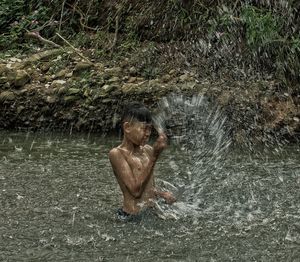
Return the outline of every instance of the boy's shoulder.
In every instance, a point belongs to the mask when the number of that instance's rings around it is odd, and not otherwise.
[[[120,156],[120,152],[121,153],[119,149],[119,147],[116,147],[112,148],[109,152],[109,157],[116,157]]]

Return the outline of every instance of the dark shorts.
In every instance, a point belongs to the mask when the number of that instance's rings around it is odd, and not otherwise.
[[[126,212],[121,208],[120,207],[117,211],[116,216],[117,214],[117,219],[124,222],[137,222],[141,220],[140,215],[136,215],[130,214]]]

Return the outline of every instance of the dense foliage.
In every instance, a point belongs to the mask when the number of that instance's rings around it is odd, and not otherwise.
[[[176,45],[172,52],[168,50],[169,56],[177,58],[174,50],[180,50],[180,54],[186,58],[186,64],[193,66],[201,64],[205,61],[211,70],[216,71],[225,65],[236,66],[246,71],[250,67],[257,71],[263,71],[274,74],[281,79],[292,81],[299,81],[300,64],[299,60],[300,48],[300,2],[295,0],[285,0],[277,1],[267,0],[255,1],[248,0],[240,1],[218,0],[172,0],[164,1],[154,0],[134,1],[122,0],[108,1],[94,0],[90,1],[76,0],[18,0],[14,1],[6,0],[0,0],[0,49],[8,49],[24,47],[27,42],[26,32],[38,32],[46,38],[58,41],[55,33],[59,32],[69,39],[75,39],[78,47],[95,47],[102,50],[111,49],[114,44],[119,51],[132,50],[141,42],[150,41],[154,43],[166,43]],[[104,40],[107,33],[114,36],[114,43],[109,46]]]

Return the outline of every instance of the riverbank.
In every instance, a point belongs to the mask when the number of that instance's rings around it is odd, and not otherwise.
[[[110,132],[114,130],[122,107],[127,101],[134,100],[142,101],[147,105],[154,109],[161,98],[171,93],[180,93],[188,96],[199,94],[206,96],[225,111],[234,141],[240,144],[247,142],[263,143],[267,140],[290,141],[298,141],[300,134],[300,94],[293,89],[289,89],[280,82],[273,79],[250,77],[233,78],[225,74],[221,77],[213,78],[202,75],[194,68],[187,67],[183,68],[173,63],[157,64],[157,68],[165,67],[161,73],[151,75],[153,67],[148,66],[149,71],[147,75],[147,66],[142,69],[127,56],[116,61],[108,60],[98,60],[92,57],[80,55],[73,50],[53,49],[46,49],[32,54],[3,57],[0,61],[0,129],[67,130],[95,132]],[[145,57],[151,54],[144,53]]]

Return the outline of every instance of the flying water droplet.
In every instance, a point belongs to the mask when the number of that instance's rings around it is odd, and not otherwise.
[[[230,130],[226,124],[227,118],[220,108],[208,100],[205,96],[197,95],[190,97],[174,94],[162,99],[158,107],[158,112],[154,117],[154,123],[165,131],[171,142],[180,152],[180,158],[171,160],[169,164],[177,175],[173,186],[180,187],[180,192],[178,195],[183,204],[175,205],[171,208],[176,215],[185,213],[187,207],[191,215],[191,209],[196,212],[201,201],[201,196],[205,183],[209,183],[208,179],[217,179],[220,174],[226,154],[231,142]],[[175,189],[167,185],[170,190],[177,193]],[[206,173],[210,173],[211,177],[207,178]],[[181,213],[179,209],[185,209]],[[171,212],[169,207],[168,212]],[[165,182],[163,186],[166,186]]]

